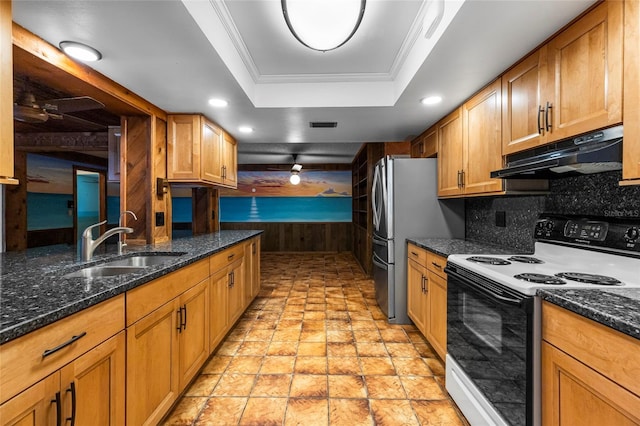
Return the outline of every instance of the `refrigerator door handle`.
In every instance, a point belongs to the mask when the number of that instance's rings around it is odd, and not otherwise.
[[[372,238],[372,240],[373,244],[381,246],[388,246],[388,242],[386,239],[378,237],[378,236],[374,234]]]
[[[375,168],[372,186],[372,190],[371,199],[373,215],[373,223],[375,230],[379,230],[380,219],[379,212],[376,199],[377,191],[378,184],[380,183],[379,178],[380,172],[377,166]]]
[[[372,257],[373,264],[385,270],[388,270],[388,265],[374,253]]]

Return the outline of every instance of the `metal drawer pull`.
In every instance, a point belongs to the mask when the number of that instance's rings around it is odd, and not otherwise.
[[[42,357],[44,358],[72,344],[87,334],[86,332],[83,332],[79,334],[72,337],[72,338],[65,342],[59,345],[52,349],[48,349],[44,351]]]
[[[56,405],[56,424],[57,426],[61,426],[62,424],[62,417],[61,419],[62,414],[61,399],[61,395],[59,391],[55,393],[55,399],[51,400],[51,403],[55,403]]]
[[[178,324],[176,328],[180,334],[182,331],[183,320],[182,315],[182,307],[179,307],[179,308],[176,312],[178,316],[178,320],[177,322]]]
[[[414,252],[415,251],[411,251],[411,254],[414,256],[418,257],[418,253]]]
[[[228,261],[231,261],[235,255],[235,252],[234,254],[230,254],[228,257]]]
[[[549,114],[550,111],[553,107],[551,103],[547,102],[546,105],[545,113],[546,131],[548,132],[551,130],[552,126],[552,125],[550,121]]]
[[[440,264],[433,262],[432,261],[432,265],[440,269],[442,269],[442,266]]]
[[[184,321],[182,325],[183,329],[186,329],[187,325],[187,305],[185,304],[183,308],[180,309],[184,309],[183,321]]]
[[[541,122],[542,114],[544,111],[544,107],[543,109],[542,105],[539,105],[537,119],[538,132],[539,134],[543,134],[544,128]]]

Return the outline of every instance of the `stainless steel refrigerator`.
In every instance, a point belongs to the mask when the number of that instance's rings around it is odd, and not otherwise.
[[[372,185],[373,235],[373,272],[377,302],[392,324],[410,324],[407,314],[407,238],[465,238],[464,200],[437,200],[437,160],[429,158],[411,158],[388,156],[379,161],[375,166]]]

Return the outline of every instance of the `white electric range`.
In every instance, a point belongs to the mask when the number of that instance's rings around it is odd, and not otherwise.
[[[540,425],[540,323],[540,298],[535,296],[538,289],[570,289],[574,290],[623,288],[640,289],[640,219],[629,219],[542,214],[534,227],[535,251],[530,255],[461,255],[455,254],[448,257],[447,338],[447,389],[472,425]]]

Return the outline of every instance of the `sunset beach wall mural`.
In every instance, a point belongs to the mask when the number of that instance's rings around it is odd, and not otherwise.
[[[289,181],[290,173],[286,171],[239,171],[238,176],[238,190],[220,190],[220,222],[351,222],[351,200],[352,177],[350,171],[308,171],[302,170],[300,184],[292,185]]]

